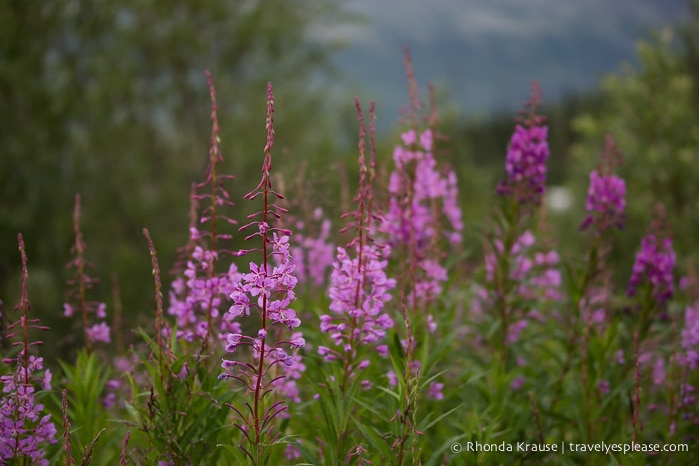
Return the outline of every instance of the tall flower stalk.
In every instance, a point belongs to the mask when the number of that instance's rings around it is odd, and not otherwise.
[[[44,390],[50,390],[52,375],[49,369],[43,369],[43,358],[30,354],[30,347],[43,344],[41,341],[31,341],[29,335],[31,329],[45,331],[49,328],[39,324],[39,319],[29,318],[28,279],[27,257],[23,237],[19,233],[18,242],[22,266],[22,287],[20,300],[14,311],[20,311],[19,319],[8,325],[6,339],[13,340],[12,347],[20,349],[15,357],[3,359],[3,363],[16,365],[15,371],[0,377],[2,385],[2,396],[0,400],[0,460],[4,465],[6,461],[16,460],[10,464],[37,465],[47,466],[50,462],[46,458],[46,445],[56,443],[56,428],[49,414],[43,414],[44,406],[36,400],[36,389],[38,385]]]
[[[95,267],[85,259],[86,243],[83,238],[80,224],[81,220],[81,203],[80,195],[76,193],[73,216],[74,244],[71,251],[75,256],[66,266],[74,270],[74,277],[67,281],[70,288],[64,307],[64,315],[71,318],[77,311],[80,315],[85,339],[85,343],[88,354],[92,352],[95,342],[110,343],[110,329],[106,321],[106,303],[88,300],[88,291],[99,281],[87,275],[87,269]],[[94,323],[93,315],[102,321]]]
[[[639,313],[637,330],[642,341],[645,337],[655,318],[665,312],[667,303],[674,293],[674,272],[676,257],[673,247],[673,243],[666,224],[664,206],[658,203],[654,211],[654,219],[648,233],[642,238],[640,248],[636,255],[627,291],[628,297],[636,297],[639,303],[637,308]]]
[[[226,271],[218,271],[221,255],[234,253],[223,245],[232,239],[232,235],[223,232],[225,224],[236,225],[236,221],[225,214],[223,210],[234,206],[225,185],[234,176],[221,173],[222,156],[220,148],[217,96],[213,79],[210,72],[206,71],[211,101],[211,114],[212,126],[208,165],[205,180],[192,186],[190,196],[190,221],[188,242],[180,251],[181,256],[175,271],[177,275],[172,284],[168,313],[177,318],[177,337],[188,342],[199,341],[201,355],[213,351],[212,344],[224,337],[226,333],[239,330],[238,324],[227,318],[222,308],[225,304],[226,297],[232,290],[232,284],[240,278],[236,265],[232,262]],[[199,225],[208,224],[206,228]]]
[[[341,360],[342,368],[340,391],[347,393],[350,383],[360,370],[369,366],[369,360],[362,360],[362,354],[369,345],[375,346],[380,355],[387,356],[388,350],[383,340],[387,330],[393,326],[393,321],[383,310],[385,303],[391,299],[389,291],[395,287],[396,281],[386,275],[387,257],[390,252],[389,246],[376,244],[372,233],[382,228],[383,218],[374,211],[373,184],[375,173],[375,153],[372,145],[370,160],[366,158],[366,128],[359,100],[354,98],[360,123],[359,142],[359,186],[354,199],[356,210],[342,214],[348,222],[341,232],[354,231],[354,236],[345,248],[338,246],[328,289],[331,314],[320,315],[321,331],[329,334],[337,349],[321,346],[317,349],[326,361]],[[374,112],[372,103],[370,111],[372,137]]]
[[[393,151],[394,169],[390,175],[388,187],[388,207],[382,228],[393,255],[409,262],[401,267],[404,271],[402,279],[410,290],[407,300],[413,324],[420,326],[426,323],[418,309],[426,310],[442,292],[444,284],[447,280],[447,272],[442,263],[445,256],[443,245],[445,239],[449,249],[461,244],[463,226],[461,210],[457,202],[458,194],[456,171],[440,169],[435,156],[435,144],[438,137],[436,130],[438,119],[433,97],[430,101],[431,106],[427,129],[419,130],[418,117],[421,108],[410,54],[405,50],[405,63],[409,89],[409,129],[401,135],[401,142]]]
[[[516,265],[513,261],[524,247],[531,247],[535,240],[532,234],[528,231],[529,223],[538,210],[544,196],[547,169],[546,162],[550,154],[547,140],[548,127],[542,123],[546,120],[537,113],[541,104],[541,90],[535,81],[532,86],[530,99],[525,103],[523,118],[519,119],[508,146],[505,167],[507,177],[498,184],[498,192],[501,196],[499,216],[493,231],[488,239],[490,248],[487,261],[489,294],[486,298],[500,323],[499,330],[495,336],[495,347],[498,355],[503,362],[507,360],[508,350],[508,341],[512,338],[513,326],[518,318],[524,317],[513,303],[517,298],[516,293],[520,286],[521,271],[517,270]],[[543,275],[552,279],[552,275]],[[558,260],[551,260],[552,265]]]
[[[604,340],[610,319],[610,303],[613,291],[612,281],[606,259],[610,250],[614,232],[623,228],[625,219],[626,195],[626,183],[615,172],[616,167],[622,163],[622,157],[611,134],[605,137],[605,146],[600,156],[600,163],[589,175],[590,180],[585,205],[585,217],[579,229],[586,235],[589,244],[582,270],[571,291],[571,312],[563,316],[567,330],[566,347],[566,357],[556,387],[557,392],[551,405],[552,409],[558,401],[563,380],[570,370],[573,358],[577,358],[582,347],[583,366],[582,379],[584,390],[586,439],[591,440],[592,428],[590,414],[593,409],[592,405],[594,392],[599,390],[600,382],[604,387],[607,381],[601,380],[595,384],[591,372],[592,359],[591,348],[600,344],[600,338]]]
[[[262,210],[249,215],[250,222],[240,227],[240,231],[253,230],[244,240],[258,240],[261,246],[240,251],[239,256],[255,252],[261,253],[261,263],[250,262],[249,273],[242,273],[239,280],[232,284],[230,315],[235,319],[257,314],[259,318],[259,327],[256,335],[250,336],[235,331],[226,335],[225,349],[227,353],[239,353],[240,347],[249,347],[253,362],[246,362],[236,359],[224,359],[222,365],[225,371],[219,378],[237,380],[245,386],[253,399],[243,407],[227,404],[237,415],[236,425],[245,437],[246,445],[239,446],[253,464],[264,464],[269,453],[269,446],[273,445],[280,435],[274,431],[274,420],[288,409],[284,399],[278,399],[275,394],[283,393],[285,387],[280,385],[288,372],[298,371],[299,360],[286,351],[302,348],[306,343],[299,333],[293,333],[287,338],[282,334],[286,330],[291,332],[301,324],[300,320],[290,306],[295,297],[294,288],[297,284],[290,252],[290,231],[272,225],[286,210],[275,203],[275,199],[283,199],[282,195],[273,190],[270,174],[272,167],[272,149],[274,142],[274,100],[272,84],[267,84],[267,112],[266,121],[267,139],[261,179],[257,187],[243,197],[248,200],[262,199]]]

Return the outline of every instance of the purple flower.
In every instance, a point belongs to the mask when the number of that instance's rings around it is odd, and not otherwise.
[[[561,271],[557,268],[560,259],[558,253],[553,250],[546,252],[532,252],[531,248],[535,245],[536,239],[530,230],[526,230],[516,241],[508,255],[511,266],[509,277],[512,281],[520,283],[517,290],[519,296],[531,300],[561,301],[562,297],[560,290],[561,282]],[[485,256],[486,280],[490,282],[494,282],[498,257],[505,254],[503,242],[497,238],[494,242],[495,250]],[[477,301],[493,299],[485,292],[481,291]]]
[[[248,296],[244,291],[237,288],[241,275],[233,262],[226,272],[218,273],[214,270],[218,254],[204,249],[200,246],[196,246],[191,258],[187,263],[182,276],[174,280],[169,295],[171,301],[167,312],[177,318],[177,336],[187,341],[206,338],[209,332],[208,323],[210,318],[219,332],[219,339],[227,332],[237,331],[237,323],[223,315],[220,309],[224,302],[225,297],[233,293],[239,292],[239,300],[233,299],[238,316],[249,313],[249,301]]]
[[[508,328],[508,333],[506,341],[509,344],[515,343],[518,340],[521,333],[528,325],[528,320],[523,319],[516,322]]]
[[[387,374],[388,381],[391,386],[395,387],[397,384],[398,380],[396,375],[394,371],[389,371]]]
[[[18,240],[22,266],[22,288],[20,301],[15,309],[21,313],[19,319],[7,325],[8,338],[20,337],[11,343],[13,347],[19,347],[19,351],[13,358],[3,359],[3,362],[16,362],[15,369],[1,376],[2,394],[0,398],[0,464],[30,464],[47,465],[45,445],[56,443],[56,429],[49,414],[43,414],[44,406],[35,400],[36,385],[40,385],[43,390],[51,390],[51,373],[47,369],[43,375],[37,373],[43,369],[43,358],[28,354],[31,347],[40,343],[28,340],[29,329],[49,330],[38,324],[38,319],[29,318],[28,280],[27,259],[23,237],[19,233]],[[18,326],[22,331],[14,331]]]
[[[274,142],[273,116],[274,103],[271,83],[268,82],[267,141],[262,169],[262,177],[256,188],[246,194],[245,199],[252,200],[260,196],[265,209],[247,216],[251,221],[238,230],[253,229],[246,239],[261,242],[259,248],[240,251],[237,255],[244,255],[252,251],[262,252],[261,262],[249,262],[249,272],[240,274],[230,283],[228,297],[233,303],[228,312],[230,320],[245,316],[258,316],[256,337],[245,335],[238,330],[225,335],[225,351],[231,353],[242,345],[249,346],[254,363],[246,363],[224,358],[221,365],[225,372],[218,377],[224,379],[232,378],[242,382],[250,393],[254,393],[252,402],[244,402],[247,409],[232,407],[240,417],[241,426],[251,432],[245,436],[257,448],[270,427],[265,427],[277,416],[288,417],[287,408],[283,400],[301,401],[296,383],[305,369],[300,355],[295,352],[306,344],[300,332],[294,332],[288,340],[282,337],[284,328],[291,330],[299,326],[301,322],[291,304],[297,298],[294,289],[298,282],[292,257],[291,232],[271,224],[271,219],[279,219],[286,210],[273,203],[273,198],[282,199],[281,195],[272,190],[270,175],[272,164],[271,150]],[[282,399],[267,410],[260,409],[261,400],[271,389]],[[250,416],[241,415],[241,410],[250,410]],[[294,350],[292,354],[287,353],[287,349]]]
[[[287,443],[287,444],[285,448],[285,456],[287,460],[291,462],[291,461],[296,460],[301,458],[301,453],[297,446],[292,443]]]
[[[526,118],[516,126],[509,143],[506,156],[505,169],[507,178],[499,183],[498,192],[503,195],[512,196],[521,204],[526,204],[530,203],[536,206],[540,205],[545,189],[547,170],[546,162],[550,154],[548,142],[548,127],[543,125],[544,117],[537,115],[537,109],[541,102],[541,89],[535,81],[532,86],[530,99],[525,103],[525,109]]]
[[[361,264],[358,258],[351,258],[344,248],[337,247],[337,256],[330,279],[330,285],[328,291],[331,302],[329,308],[334,314],[321,316],[321,331],[330,334],[336,345],[340,346],[350,341],[359,346],[378,343],[385,335],[386,331],[393,326],[393,321],[388,315],[383,313],[384,304],[392,298],[389,292],[396,284],[396,280],[387,278],[385,272],[387,261],[381,259],[381,251],[374,246],[364,245],[364,260]]]
[[[520,389],[524,384],[526,380],[522,377],[518,376],[519,377],[514,378],[510,384],[510,388],[514,391],[516,391]]]
[[[625,358],[624,351],[621,349],[617,351],[616,356],[616,360],[617,364],[621,365],[625,364]]]
[[[110,343],[110,329],[106,322],[101,322],[94,325],[87,329],[87,333],[88,339],[92,342],[99,342]]]
[[[674,286],[673,271],[676,259],[671,237],[660,238],[653,234],[648,234],[642,239],[640,251],[636,255],[635,262],[633,266],[632,273],[627,292],[628,296],[634,296],[641,284],[646,283],[651,287],[653,297],[661,305],[673,296]]]
[[[685,353],[681,359],[689,368],[693,370],[699,367],[699,301],[695,301],[692,305],[688,306],[685,310],[685,325],[681,335],[681,343]]]
[[[444,387],[444,384],[433,381],[429,383],[428,394],[432,399],[439,400],[445,399],[443,394],[442,391]]]
[[[666,375],[664,358],[658,357],[655,362],[652,373],[652,378],[655,385],[662,385],[665,381]]]
[[[596,171],[590,172],[590,183],[585,208],[587,215],[583,223],[580,228],[585,229],[594,223],[599,234],[613,226],[622,229],[625,216],[624,212],[626,204],[626,186],[624,180],[612,174],[608,175],[600,174]]]
[[[331,222],[327,219],[323,219],[323,213],[322,209],[318,208],[313,211],[313,220],[320,223],[318,230],[317,236],[313,236],[307,231],[302,231],[306,226],[304,222],[297,222],[297,230],[294,235],[295,243],[293,250],[293,263],[295,267],[295,275],[300,282],[306,282],[318,287],[325,283],[327,276],[327,271],[332,265],[334,258],[334,247],[329,241],[331,230]]]
[[[444,235],[451,245],[460,244],[463,225],[461,209],[458,205],[458,193],[456,173],[452,170],[441,174],[438,170],[437,163],[432,152],[432,131],[428,129],[420,135],[419,145],[417,145],[415,132],[411,130],[401,136],[404,146],[396,146],[393,155],[396,169],[390,174],[388,190],[390,197],[386,220],[382,228],[392,246],[409,245],[412,240],[421,252],[436,240],[438,233]],[[448,224],[442,225],[441,216],[446,218]]]
[[[504,194],[514,193],[517,200],[522,203],[531,202],[536,205],[540,204],[545,188],[547,169],[546,163],[550,153],[547,140],[548,132],[547,126],[533,124],[527,127],[517,125],[510,141],[507,152],[505,167],[508,178],[500,184],[499,191]]]

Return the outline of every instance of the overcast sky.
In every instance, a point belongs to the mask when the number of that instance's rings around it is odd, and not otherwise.
[[[347,44],[347,49],[337,55],[336,60],[363,100],[373,99],[391,115],[407,101],[402,48],[410,47],[418,80],[423,89],[429,81],[446,91],[463,115],[487,114],[496,109],[517,108],[527,97],[530,81],[535,79],[539,81],[548,100],[554,100],[564,93],[592,88],[604,74],[618,70],[621,61],[634,59],[636,42],[651,30],[681,20],[689,13],[685,0],[347,0],[345,4],[349,10],[365,15],[366,23],[334,29],[331,34]]]

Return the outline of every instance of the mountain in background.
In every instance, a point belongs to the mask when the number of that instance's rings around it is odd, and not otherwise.
[[[412,55],[416,77],[423,93],[428,81],[449,98],[449,103],[461,117],[487,116],[499,111],[515,111],[527,99],[531,80],[537,80],[543,89],[545,101],[550,103],[565,95],[594,89],[604,75],[618,70],[623,61],[634,63],[638,40],[649,37],[653,31],[681,22],[690,12],[685,0],[438,0],[431,2],[420,0],[347,0],[346,7],[364,18],[364,22],[326,32],[334,40],[343,42],[347,47],[334,55],[334,62],[353,89],[363,100],[376,99],[380,127],[385,129],[392,124],[399,110],[408,100],[403,61],[403,48],[407,45]]]

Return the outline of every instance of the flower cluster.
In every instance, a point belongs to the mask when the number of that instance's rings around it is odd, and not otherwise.
[[[590,172],[590,183],[585,208],[587,215],[580,229],[585,229],[594,223],[597,225],[597,229],[600,233],[613,226],[621,229],[623,227],[625,203],[626,188],[624,180],[614,175],[608,175],[600,174],[596,171]]]
[[[271,274],[265,264],[257,264],[250,261],[250,273],[243,273],[240,280],[233,284],[229,297],[233,304],[229,309],[234,318],[249,316],[251,307],[259,311],[266,309],[266,313],[263,317],[274,323],[282,324],[290,329],[300,326],[300,322],[294,310],[289,308],[291,301],[295,299],[294,288],[297,284],[297,280],[293,273],[295,267],[291,262],[289,235],[279,235],[273,231],[272,244],[272,254],[277,255],[280,263],[272,268]],[[227,351],[233,351],[236,345],[231,343],[231,339],[235,340],[241,338],[241,334],[228,334],[228,340]],[[266,232],[271,228],[263,221],[258,227],[259,234],[267,241]],[[260,338],[265,338],[267,329],[260,330],[265,334]]]
[[[401,135],[403,144],[395,147],[393,155],[395,168],[390,176],[388,189],[390,197],[385,226],[385,231],[390,239],[392,245],[411,243],[411,239],[420,251],[437,241],[440,212],[445,216],[449,223],[450,229],[446,229],[443,233],[451,245],[461,244],[463,226],[461,210],[457,201],[458,194],[456,173],[452,170],[442,174],[437,169],[437,163],[433,155],[433,135],[431,129],[427,129],[418,136],[413,129]],[[441,201],[441,209],[436,209],[436,203]]]
[[[388,262],[385,258],[390,252],[390,246],[376,244],[371,236],[374,231],[382,231],[384,219],[373,210],[373,185],[375,170],[368,167],[375,167],[375,154],[373,142],[373,102],[369,111],[372,122],[370,129],[371,157],[367,164],[365,146],[366,129],[359,100],[354,98],[360,123],[359,136],[359,186],[354,199],[356,210],[344,214],[342,218],[350,218],[343,232],[353,228],[355,235],[346,248],[338,246],[331,274],[328,292],[331,302],[329,309],[333,313],[321,315],[321,332],[328,333],[336,346],[341,346],[340,351],[319,345],[318,352],[327,361],[342,360],[344,371],[341,386],[344,391],[348,380],[356,375],[356,370],[362,370],[369,366],[369,360],[360,360],[360,350],[369,345],[374,345],[380,355],[387,356],[388,348],[381,343],[387,329],[393,327],[393,321],[383,310],[384,304],[392,298],[389,292],[396,284],[395,280],[387,277],[385,270]],[[363,381],[364,388],[369,388],[369,381]]]
[[[232,240],[232,235],[221,232],[221,221],[233,226],[237,222],[220,211],[224,207],[231,207],[235,204],[229,200],[230,196],[224,185],[225,180],[233,180],[232,176],[219,173],[219,166],[223,161],[219,145],[219,135],[220,130],[217,114],[218,110],[214,83],[211,75],[207,70],[206,75],[208,80],[211,102],[211,114],[212,126],[209,159],[205,180],[198,184],[193,185],[190,197],[190,226],[187,246],[181,249],[180,263],[185,265],[183,270],[178,270],[170,292],[168,313],[176,317],[178,326],[177,336],[187,341],[192,341],[197,338],[204,342],[218,326],[219,332],[216,336],[220,339],[228,332],[239,331],[239,325],[226,316],[220,309],[227,296],[232,290],[231,286],[241,278],[234,263],[225,272],[216,271],[216,264],[223,253],[233,253],[221,247],[221,242]],[[197,228],[197,224],[208,224],[208,229]],[[197,213],[197,206],[203,202],[205,207]]]
[[[43,358],[28,354],[31,346],[40,345],[40,341],[30,342],[28,338],[29,329],[47,330],[49,328],[39,325],[38,319],[30,319],[28,315],[30,309],[27,287],[28,278],[27,259],[23,238],[20,233],[18,240],[22,263],[22,289],[20,301],[14,310],[21,312],[21,317],[6,328],[10,332],[5,338],[12,339],[18,335],[18,341],[13,342],[13,346],[18,346],[20,350],[16,357],[3,359],[3,363],[16,363],[16,371],[0,376],[2,387],[2,397],[0,397],[0,463],[7,464],[8,460],[24,460],[23,465],[29,460],[32,464],[47,465],[45,445],[56,443],[56,429],[49,414],[41,415],[45,407],[36,401],[35,395],[36,391],[35,384],[39,384],[42,390],[51,390],[52,374],[48,368],[42,374],[38,373],[43,370]]]
[[[590,182],[585,207],[587,215],[579,229],[583,230],[594,224],[599,234],[612,227],[622,228],[625,218],[626,194],[626,185],[624,180],[613,174],[613,167],[618,154],[612,138],[608,136],[606,142],[606,147],[602,157],[603,165],[590,173]]]
[[[506,172],[512,185],[525,188],[517,193],[523,193],[520,201],[531,200],[538,204],[545,190],[547,169],[546,162],[550,154],[547,140],[549,127],[536,125],[526,128],[518,124],[511,138],[506,157]]]
[[[87,292],[99,281],[87,275],[86,269],[94,266],[85,260],[84,254],[86,249],[86,245],[80,227],[80,218],[81,214],[80,203],[80,194],[75,196],[75,203],[73,215],[73,223],[75,239],[71,252],[76,256],[67,264],[67,268],[75,268],[75,275],[72,279],[68,280],[68,284],[71,288],[64,306],[64,317],[72,317],[77,311],[81,317],[88,351],[97,342],[110,343],[110,329],[106,321],[106,304],[87,299]],[[90,324],[90,315],[94,315],[102,321]]]
[[[456,173],[452,170],[442,174],[437,169],[437,164],[433,154],[433,131],[429,129],[424,131],[418,136],[413,129],[401,135],[403,144],[395,147],[393,155],[395,168],[390,177],[388,189],[390,197],[388,209],[381,230],[386,236],[389,245],[395,249],[403,245],[415,259],[415,282],[407,301],[416,306],[424,306],[441,293],[447,278],[446,270],[439,262],[439,238],[443,235],[452,247],[461,243],[463,226],[462,213],[457,201],[458,194]],[[444,228],[441,220],[442,216],[448,221],[448,228]]]
[[[536,239],[531,231],[527,230],[516,240],[508,256],[511,265],[508,279],[517,286],[514,292],[519,298],[541,305],[547,302],[558,302],[563,298],[560,290],[562,281],[561,273],[558,267],[561,258],[555,250],[541,251],[534,251]],[[529,319],[541,320],[543,317],[537,308],[531,308],[526,315],[510,316],[519,319],[508,327],[507,343],[513,343],[517,341],[521,332],[528,326]],[[494,250],[486,255],[485,260],[486,282],[494,283],[498,262],[498,258],[505,254],[503,241],[497,239],[493,242]],[[477,288],[472,310],[476,315],[483,314],[483,305],[492,306],[495,302],[495,297],[484,288]]]
[[[43,361],[41,357],[30,356],[28,365],[24,367],[21,354],[16,372],[0,376],[3,394],[0,400],[0,460],[8,460],[14,458],[28,458],[32,464],[48,465],[49,461],[45,457],[44,445],[56,443],[55,437],[57,432],[49,414],[42,414],[44,406],[36,401],[34,383],[37,372],[43,370]],[[42,390],[51,390],[51,371],[47,368],[41,377],[40,384]]]
[[[561,301],[561,273],[557,266],[560,261],[559,255],[555,250],[543,251],[533,251],[536,242],[536,238],[531,231],[527,230],[516,240],[509,254],[512,265],[509,278],[514,282],[518,283],[517,294],[525,299],[557,301]],[[486,280],[492,282],[495,278],[495,270],[497,266],[497,258],[505,253],[502,241],[498,239],[494,241],[495,251],[486,255]]]
[[[182,277],[176,278],[172,283],[168,313],[176,317],[177,321],[177,337],[190,342],[198,338],[203,340],[209,333],[209,318],[218,323],[219,339],[226,333],[239,330],[239,324],[221,310],[227,296],[234,290],[233,285],[241,280],[236,264],[231,263],[228,270],[223,273],[211,273],[215,265],[218,255],[215,251],[206,250],[197,244],[190,260],[188,260]],[[194,230],[193,235],[198,235],[198,231]]]
[[[312,284],[319,287],[325,284],[328,270],[332,265],[334,258],[334,247],[329,241],[331,226],[331,221],[324,217],[322,208],[316,208],[313,212],[313,221],[320,223],[319,230],[316,236],[303,232],[307,226],[305,222],[301,221],[296,222],[295,240],[292,249],[293,262],[296,267],[295,272],[299,282]]]
[[[528,116],[521,124],[517,124],[508,146],[505,166],[507,179],[500,182],[498,190],[501,194],[514,196],[519,203],[530,203],[539,206],[545,190],[547,167],[546,163],[550,153],[548,142],[548,127],[542,124],[544,119],[536,114],[537,107],[540,105],[541,95],[538,85],[533,82],[531,99],[524,106],[528,108]]]
[[[684,353],[682,360],[690,369],[694,370],[699,367],[699,301],[696,301],[692,304],[687,306],[685,310],[685,325],[681,335],[681,343]]]
[[[375,345],[380,355],[387,356],[389,350],[385,345],[380,344],[387,330],[393,326],[393,320],[383,310],[385,303],[391,299],[389,291],[395,287],[396,281],[386,276],[387,261],[382,259],[382,251],[374,246],[365,245],[362,251],[363,258],[359,258],[359,251],[355,250],[356,257],[352,258],[344,248],[338,247],[337,254],[330,280],[330,285],[328,291],[331,302],[329,308],[333,313],[320,316],[320,330],[329,334],[335,345],[340,346],[345,353],[356,352],[358,347],[365,345]],[[340,352],[322,346],[317,349],[327,362],[343,358]]]
[[[273,116],[274,110],[274,99],[271,82],[267,85],[267,140],[262,168],[262,177],[257,187],[245,195],[245,199],[252,200],[260,196],[263,203],[263,209],[248,216],[249,219],[259,218],[241,227],[241,231],[251,228],[257,229],[245,238],[246,242],[258,237],[262,247],[239,251],[238,256],[254,252],[261,253],[261,263],[249,262],[249,273],[241,273],[239,280],[232,284],[232,290],[228,296],[232,304],[227,312],[233,320],[257,314],[259,318],[259,328],[255,336],[244,335],[241,331],[227,333],[225,337],[225,352],[234,354],[242,346],[248,346],[255,363],[223,358],[221,366],[225,371],[218,378],[239,380],[253,395],[253,401],[241,409],[233,405],[229,405],[239,417],[237,426],[256,450],[274,442],[277,437],[272,435],[270,422],[278,416],[285,416],[285,399],[300,401],[295,382],[305,369],[300,356],[293,352],[305,346],[305,341],[300,332],[293,332],[289,338],[282,337],[285,330],[292,331],[300,326],[301,322],[291,304],[297,298],[294,289],[298,282],[291,254],[290,231],[269,225],[271,218],[279,219],[287,210],[272,202],[273,198],[283,199],[282,195],[272,190],[271,176],[272,158],[271,151],[274,140]],[[280,399],[265,407],[265,397],[271,392]],[[244,446],[240,447],[252,459],[251,452]]]
[[[676,259],[671,237],[662,237],[651,233],[642,238],[641,247],[636,256],[627,292],[628,296],[634,296],[641,284],[647,282],[651,288],[653,297],[660,305],[672,297],[674,290],[673,281],[673,271]]]
[[[612,293],[610,289],[611,285],[608,283],[595,284],[589,287],[579,301],[579,309],[581,309],[583,321],[587,324],[595,326],[601,335],[604,331],[609,319],[609,313],[608,308]]]

